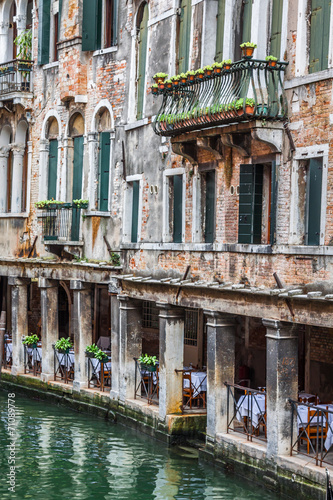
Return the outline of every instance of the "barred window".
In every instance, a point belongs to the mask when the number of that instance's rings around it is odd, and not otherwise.
[[[154,302],[146,301],[144,301],[143,304],[142,323],[142,327],[145,328],[154,329],[158,330],[159,328],[159,310]]]
[[[184,337],[184,344],[186,345],[197,346],[198,340],[198,310],[189,309],[191,310],[185,310],[185,314]]]

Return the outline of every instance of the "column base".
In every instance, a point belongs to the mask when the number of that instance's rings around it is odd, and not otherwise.
[[[54,380],[54,374],[52,373],[53,374],[45,373],[41,373],[40,377],[43,382],[47,383]]]
[[[79,381],[75,381],[74,379],[73,384],[73,392],[80,392],[81,389],[86,388],[87,388],[87,383]]]
[[[110,390],[110,399],[115,400],[119,400],[120,398],[119,396],[119,392],[118,391]]]
[[[11,373],[13,376],[22,375],[24,374],[24,368],[22,367],[16,366],[12,366],[11,369]]]

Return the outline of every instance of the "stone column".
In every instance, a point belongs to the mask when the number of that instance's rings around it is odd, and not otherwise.
[[[142,335],[141,331],[142,317],[142,311],[141,304],[126,295],[118,295],[119,305],[119,335],[120,339],[119,348],[119,398],[123,401],[126,399],[134,399],[135,391],[135,363],[133,358],[138,358],[142,352]]]
[[[112,372],[111,383],[110,399],[119,399],[119,391],[120,373],[119,368],[120,356],[120,346],[119,323],[119,309],[120,303],[118,300],[117,296],[113,291],[112,286],[109,286],[109,291],[111,294],[111,353],[112,360],[111,365]]]
[[[57,341],[59,336],[58,329],[58,281],[44,278],[39,278],[39,285],[41,293],[41,327],[42,349],[42,368],[41,379],[45,382],[53,380],[54,374],[54,351],[52,345]]]
[[[22,184],[23,166],[25,147],[23,144],[17,144],[12,147],[13,155],[12,181],[11,190],[11,213],[20,213],[22,210]]]
[[[2,213],[7,212],[7,186],[8,164],[8,159],[10,150],[10,146],[2,146],[0,149],[0,212]]]
[[[232,384],[235,382],[235,350],[236,322],[234,316],[216,311],[210,310],[204,310],[204,314],[208,317],[207,322],[207,427],[206,444],[213,444],[216,439],[216,435],[222,433],[226,433],[228,426],[228,390],[224,382]],[[231,419],[233,408],[233,400],[229,397],[229,420]]]
[[[11,291],[12,305],[11,303],[12,329],[12,335],[13,349],[12,358],[13,360],[11,372],[14,375],[24,372],[24,350],[22,342],[22,337],[28,335],[28,326],[27,287],[30,283],[30,279],[12,277],[8,277],[8,284],[12,287]]]
[[[160,302],[155,305],[160,308],[159,319],[159,339],[160,343],[159,364],[159,416],[160,420],[164,421],[167,415],[181,413],[182,409],[183,388],[182,387],[182,374],[174,371],[183,369],[184,349],[184,312],[182,309],[173,307],[168,303]]]
[[[267,349],[266,361],[267,369],[266,382],[267,404],[267,458],[275,457],[279,455],[290,455],[291,441],[291,406],[287,398],[297,400],[298,394],[298,338],[293,332],[293,325],[270,319],[263,319],[263,323],[267,330],[266,336],[267,340],[266,350]]]
[[[74,336],[74,343],[75,363],[73,389],[75,391],[80,391],[81,387],[86,387],[88,382],[88,364],[85,355],[85,348],[92,343],[92,297],[91,284],[82,282],[77,280],[70,280],[70,287],[73,291],[72,325]]]

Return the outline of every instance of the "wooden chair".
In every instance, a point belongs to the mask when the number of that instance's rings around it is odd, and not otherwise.
[[[111,369],[108,369],[104,364],[103,371],[103,391],[105,386],[110,385],[111,387]],[[109,385],[108,383],[109,381]]]
[[[317,426],[318,428],[318,439],[324,438],[322,439],[325,440],[327,436],[328,424],[328,413],[323,410],[318,410],[308,407],[308,413],[307,426],[304,428],[300,428],[300,441],[306,441],[307,445],[307,454],[311,453],[310,452],[310,444],[311,440],[317,439]],[[324,413],[323,421],[323,425],[321,427],[322,413]]]
[[[183,372],[183,393],[184,405],[188,405],[189,404],[191,410],[192,408],[192,403],[194,400],[197,404],[198,407],[199,405],[199,400],[202,399],[205,401],[205,394],[198,393],[195,397],[191,377],[191,372]],[[187,383],[185,388],[184,384],[184,381],[188,379],[188,385]]]

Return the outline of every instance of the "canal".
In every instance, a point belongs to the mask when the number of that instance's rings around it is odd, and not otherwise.
[[[152,500],[195,500],[246,499],[277,500],[277,497],[238,477],[231,477],[205,463],[200,463],[190,448],[169,448],[164,444],[129,429],[86,414],[78,414],[66,408],[27,398],[21,395],[0,391],[0,500],[10,499],[55,500],[59,499]]]

